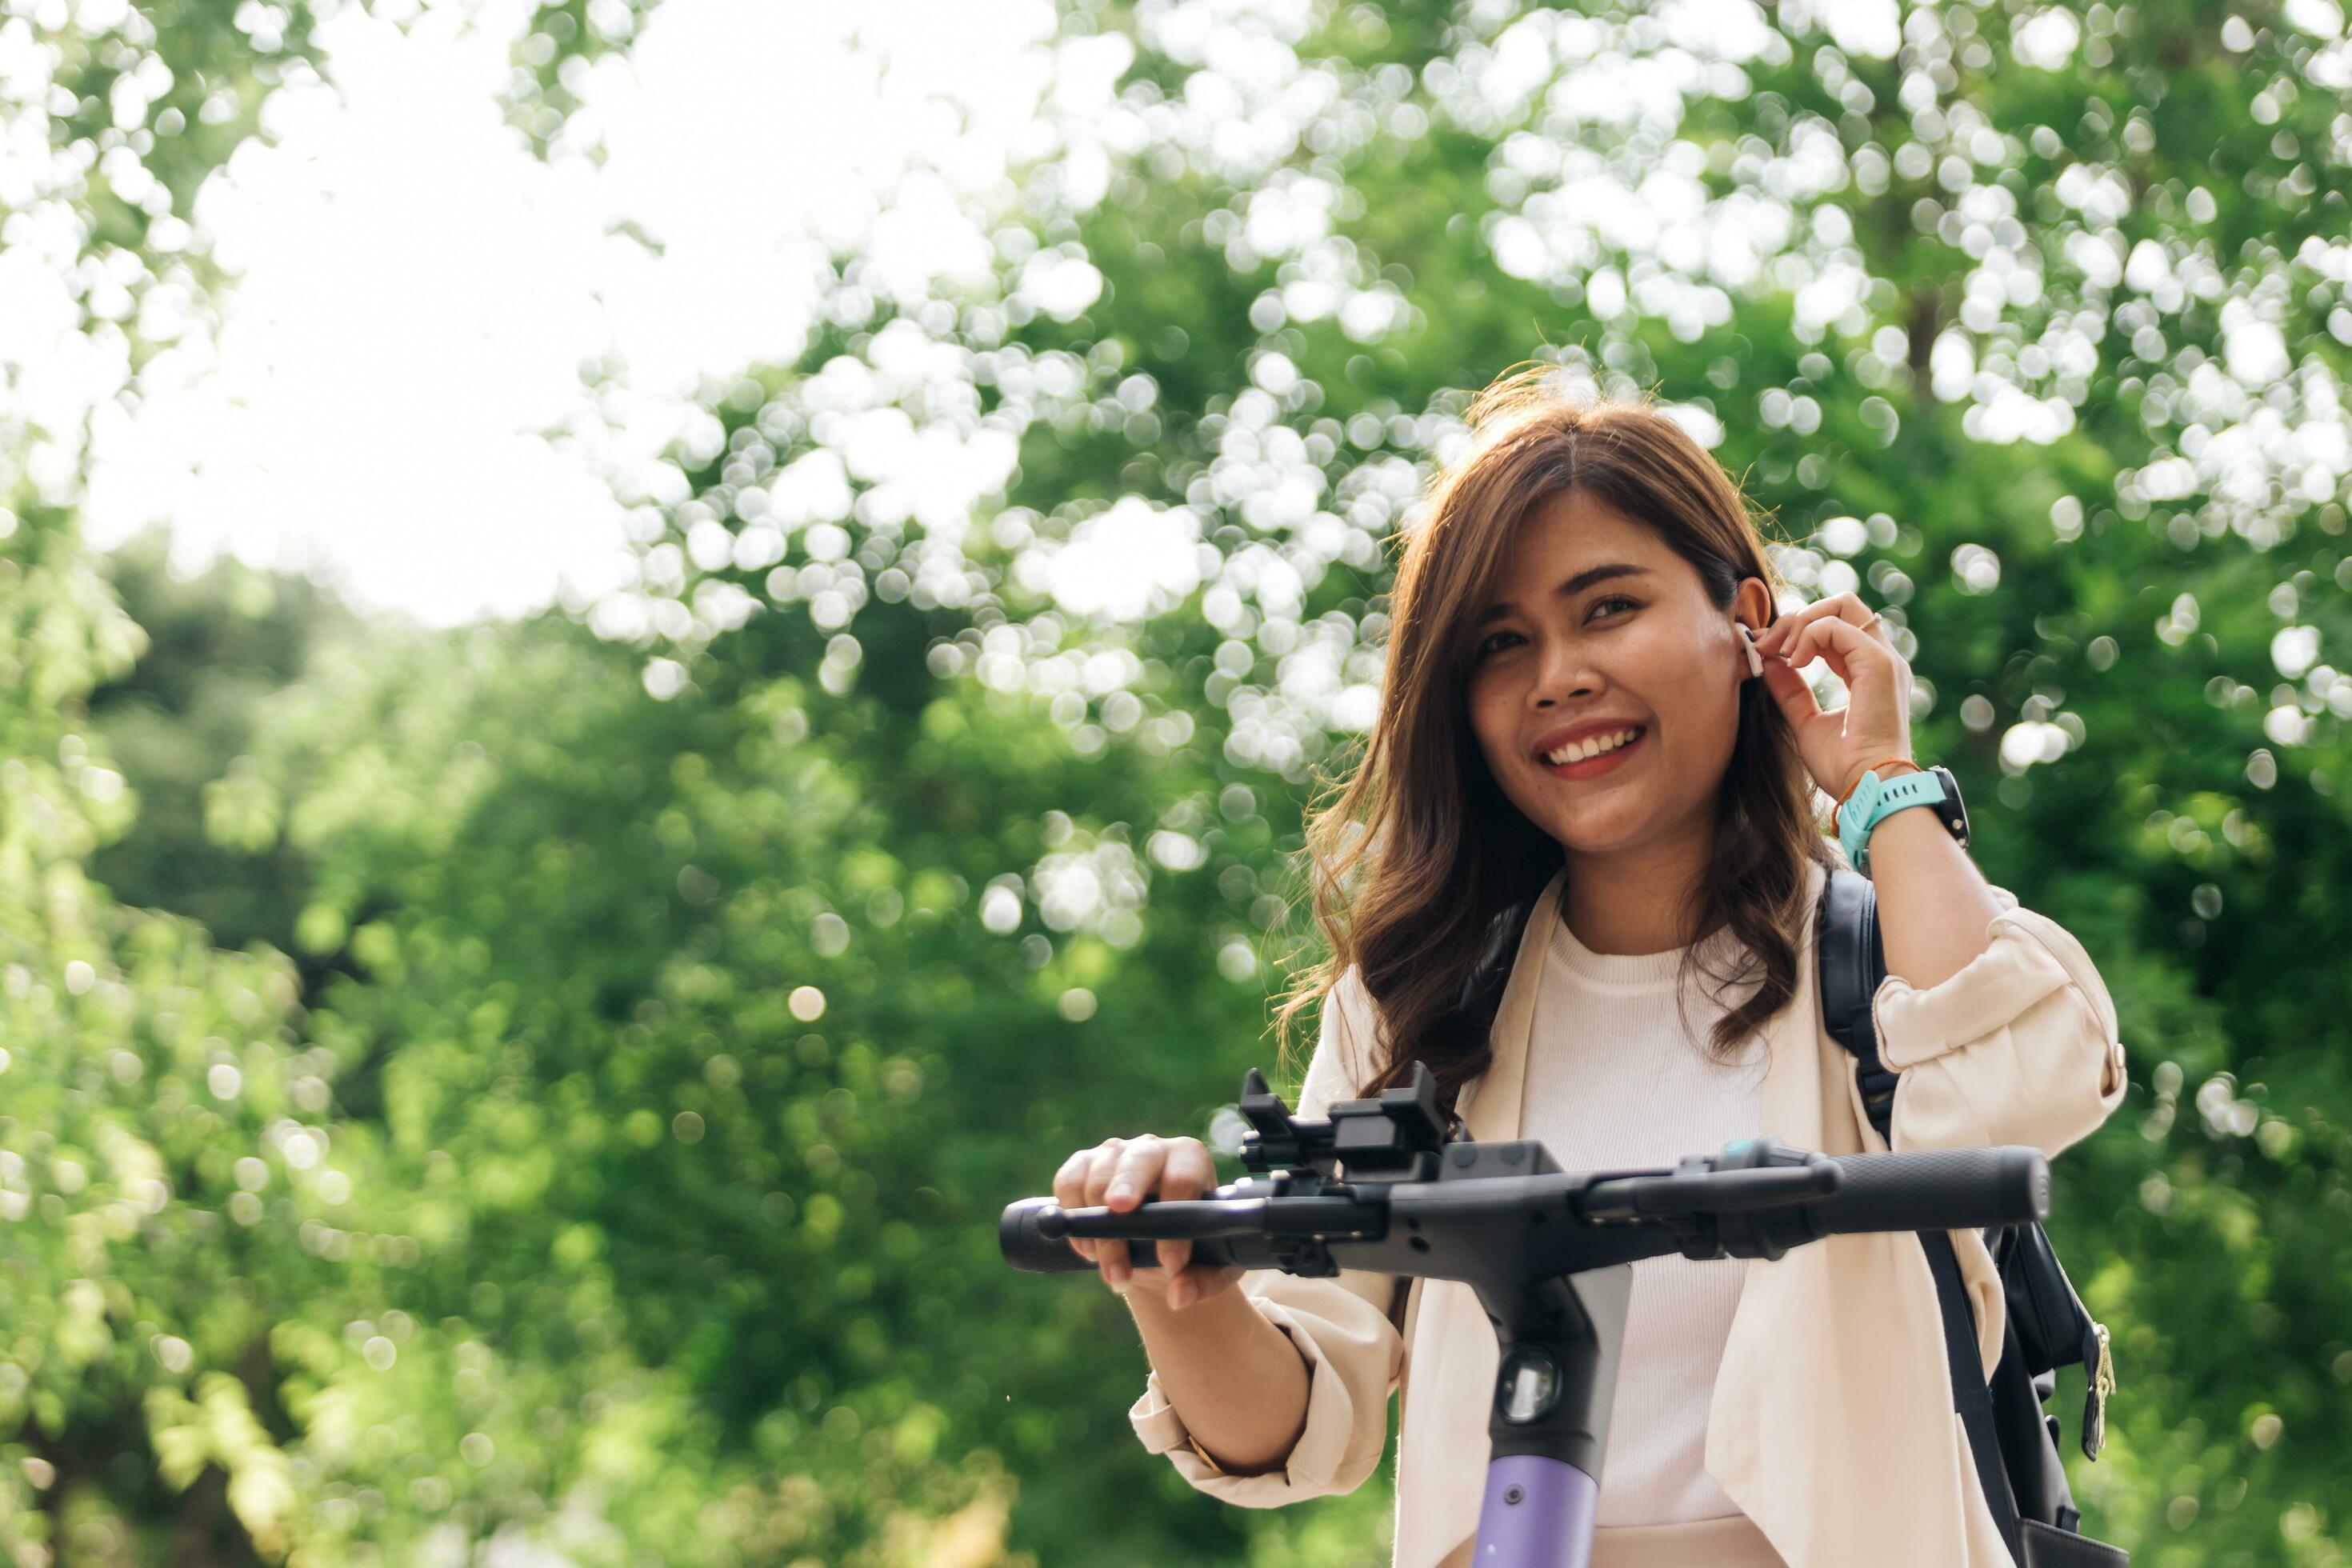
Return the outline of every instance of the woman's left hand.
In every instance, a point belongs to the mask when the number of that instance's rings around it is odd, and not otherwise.
[[[1906,660],[1895,650],[1884,626],[1853,593],[1835,595],[1782,616],[1755,638],[1763,658],[1765,684],[1796,734],[1800,754],[1820,787],[1841,801],[1866,767],[1892,757],[1912,760],[1909,727],[1912,674]],[[1845,706],[1824,712],[1801,671],[1817,659],[1824,659],[1849,690]]]

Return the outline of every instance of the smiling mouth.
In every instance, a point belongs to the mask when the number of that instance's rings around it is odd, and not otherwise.
[[[1555,763],[1546,756],[1538,755],[1538,765],[1559,777],[1580,778],[1605,771],[1619,759],[1637,747],[1647,736],[1647,726],[1634,726],[1632,738],[1606,751],[1568,762]]]

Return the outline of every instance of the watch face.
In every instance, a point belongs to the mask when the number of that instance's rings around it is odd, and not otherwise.
[[[1969,838],[1966,810],[1955,776],[1947,766],[1937,765],[1930,770],[1941,782],[1945,794],[1945,800],[1938,809],[1958,842],[1965,846]]]

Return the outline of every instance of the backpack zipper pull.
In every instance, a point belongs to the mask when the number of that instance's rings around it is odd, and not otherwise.
[[[2105,1402],[2116,1387],[2110,1351],[2110,1336],[2105,1326],[2095,1321],[2093,1326],[2098,1343],[2097,1363],[2092,1379],[2091,1398],[2092,1420],[2088,1436],[2089,1456],[2095,1458],[2104,1443],[2105,1425]]]

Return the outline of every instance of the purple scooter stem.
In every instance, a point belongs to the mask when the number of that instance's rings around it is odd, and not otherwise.
[[[1489,1467],[1473,1562],[1475,1568],[1589,1568],[1596,1519],[1598,1485],[1595,1479],[1567,1461],[1532,1455],[1511,1455],[1493,1461]]]

